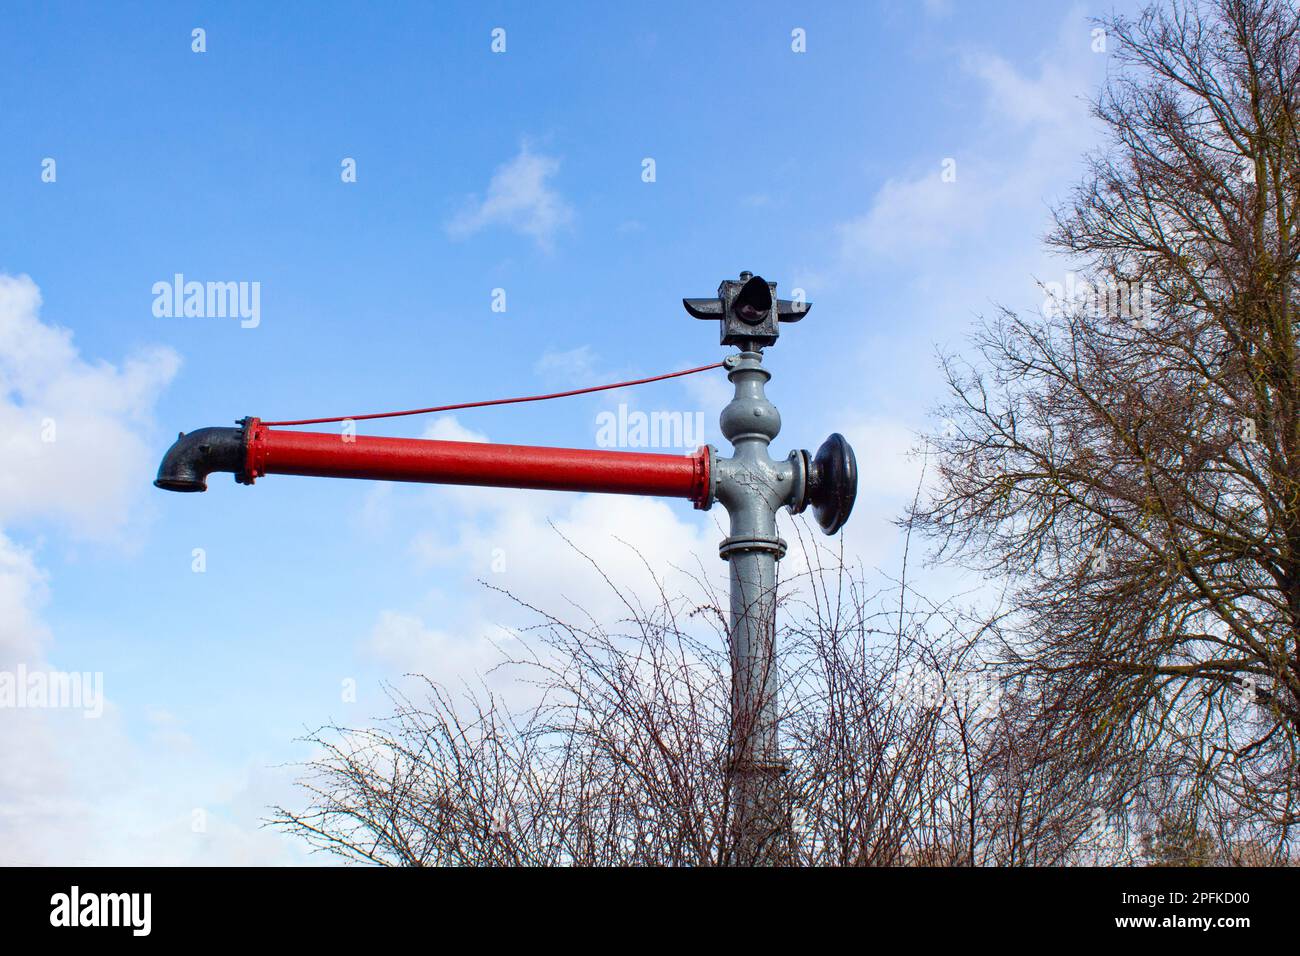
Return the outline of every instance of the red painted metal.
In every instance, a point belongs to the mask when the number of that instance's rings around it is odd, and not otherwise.
[[[243,477],[249,481],[267,474],[280,474],[660,496],[686,498],[703,508],[708,504],[710,454],[704,447],[689,455],[680,455],[361,436],[271,429],[255,419],[248,422],[247,455]]]

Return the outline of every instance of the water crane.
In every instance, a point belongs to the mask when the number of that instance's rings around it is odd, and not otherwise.
[[[776,528],[776,514],[783,508],[796,515],[810,508],[823,532],[834,535],[848,519],[856,495],[857,469],[854,453],[841,434],[832,434],[814,454],[797,449],[781,460],[770,457],[769,447],[781,429],[781,417],[764,392],[772,374],[763,366],[763,350],[776,344],[782,325],[802,320],[812,303],[776,298],[776,284],[744,271],[737,279],[723,280],[715,297],[682,299],[690,316],[719,322],[721,346],[737,348],[720,363],[734,387],[734,396],[721,412],[720,430],[734,448],[729,458],[707,445],[688,455],[459,442],[297,431],[287,426],[356,420],[344,418],[270,422],[247,416],[234,427],[208,427],[181,434],[163,457],[154,485],[170,492],[203,492],[210,473],[232,472],[237,482],[249,485],[272,474],[661,496],[688,499],[700,510],[721,503],[731,524],[718,552],[730,565],[730,634],[732,674],[730,781],[733,810],[728,864],[749,865],[780,862],[791,813],[781,796],[781,775],[787,770],[779,748],[775,622],[777,563],[787,549]],[[557,397],[552,395],[354,417],[372,418]],[[566,395],[657,380],[718,367],[714,365],[635,382],[560,393]]]

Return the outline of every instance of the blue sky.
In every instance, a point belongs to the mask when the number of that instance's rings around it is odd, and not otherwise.
[[[772,451],[815,447],[834,429],[850,436],[864,473],[860,503],[845,535],[850,554],[888,571],[899,555],[891,518],[912,495],[918,464],[904,454],[941,394],[933,350],[958,347],[974,319],[997,303],[1032,308],[1069,267],[1041,252],[1048,211],[1080,174],[1079,155],[1097,140],[1083,103],[1109,69],[1087,19],[1111,9],[1064,2],[901,2],[776,4],[9,4],[0,40],[0,510],[0,665],[104,673],[105,716],[0,709],[0,862],[299,862],[301,848],[257,826],[269,803],[294,800],[288,763],[310,754],[293,737],[328,720],[359,724],[387,711],[379,683],[416,669],[452,683],[485,668],[523,618],[478,585],[500,551],[508,568],[495,582],[557,609],[570,600],[616,614],[557,538],[552,522],[634,586],[640,568],[615,539],[632,539],[662,566],[695,553],[715,567],[721,509],[698,515],[686,504],[541,493],[413,487],[273,477],[246,489],[219,475],[206,496],[163,495],[149,481],[174,433],[254,414],[268,419],[356,413],[575,387],[717,361],[716,327],[686,317],[679,298],[705,295],[744,268],[807,293],[815,308],[768,353],[784,428]],[[618,408],[704,413],[710,442],[728,389],[717,374],[562,402],[375,423],[362,432],[594,447],[598,413]],[[260,320],[154,316],[152,286],[179,273],[192,280],[260,283]],[[505,53],[491,52],[493,29],[505,29]],[[193,52],[193,29],[206,30],[206,52]],[[505,289],[506,312],[492,311],[493,289]],[[805,31],[806,53],[791,50],[794,29]],[[342,182],[341,163],[351,158],[357,182]]]

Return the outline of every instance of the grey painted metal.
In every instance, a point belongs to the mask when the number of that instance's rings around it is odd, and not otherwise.
[[[716,497],[730,515],[730,532],[719,547],[719,555],[730,563],[730,595],[732,676],[731,791],[732,809],[731,864],[750,865],[778,862],[786,830],[785,802],[780,795],[785,768],[778,741],[778,677],[775,653],[775,609],[778,560],[786,553],[786,543],[777,535],[776,514],[782,507],[797,507],[806,497],[805,456],[795,451],[785,460],[773,460],[767,449],[782,427],[779,412],[764,393],[770,374],[762,365],[761,352],[745,351],[724,360],[736,394],[720,415],[721,433],[735,448],[732,458],[716,460],[714,466]]]
[[[778,562],[787,547],[776,531],[776,515],[784,507],[797,514],[812,504],[821,530],[832,535],[847,520],[856,492],[856,463],[851,449],[840,435],[832,435],[813,458],[807,451],[793,451],[784,460],[772,459],[768,449],[781,430],[781,416],[764,391],[772,373],[763,367],[762,347],[775,343],[781,322],[798,321],[811,305],[775,298],[776,285],[744,271],[738,280],[724,280],[715,299],[683,299],[685,307],[695,318],[719,318],[722,344],[736,344],[741,351],[723,360],[735,394],[720,416],[721,434],[733,445],[733,456],[721,459],[711,447],[711,484],[709,504],[716,500],[726,508],[730,521],[729,533],[719,547],[719,555],[730,564],[730,654],[732,667],[730,785],[732,820],[727,862],[733,865],[773,865],[786,861],[790,811],[782,792],[787,765],[780,751],[775,618]]]

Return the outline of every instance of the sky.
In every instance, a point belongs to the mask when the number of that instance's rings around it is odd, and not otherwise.
[[[719,361],[716,326],[689,318],[679,299],[713,295],[720,281],[749,269],[814,303],[765,356],[783,422],[774,457],[842,431],[855,447],[862,477],[844,548],[866,567],[896,574],[901,543],[893,521],[913,496],[921,467],[912,450],[943,394],[935,352],[962,349],[974,322],[1000,305],[1032,310],[1071,267],[1042,249],[1051,208],[1067,196],[1099,134],[1086,105],[1114,64],[1092,18],[1131,6],[1011,0],[843,3],[470,4],[7,3],[0,31],[0,456],[0,672],[99,674],[101,707],[0,707],[0,863],[289,864],[315,862],[297,842],[261,825],[273,804],[300,805],[293,765],[313,755],[302,734],[328,722],[363,726],[390,710],[383,686],[415,671],[452,686],[479,680],[531,620],[482,581],[545,607],[613,620],[620,609],[564,535],[631,590],[650,586],[646,570],[700,562],[722,580],[723,509],[696,513],[688,502],[268,476],[250,488],[215,474],[206,495],[167,495],[150,482],[175,433],[255,415],[267,419],[344,415],[574,388]],[[699,415],[710,443],[730,387],[719,372],[555,402],[365,423],[360,433],[596,448],[602,413]],[[169,315],[157,290],[181,274],[186,281],[241,283],[248,296],[243,315]],[[930,586],[960,589],[962,575],[935,570]]]

